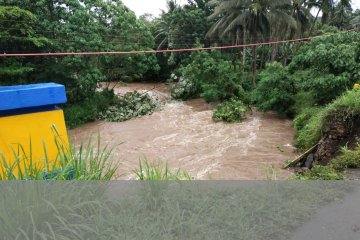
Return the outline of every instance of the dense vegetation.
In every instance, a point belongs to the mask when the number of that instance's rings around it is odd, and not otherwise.
[[[208,47],[274,41],[313,36],[318,36],[309,42],[277,44],[207,51],[148,54],[46,57],[30,57],[0,58],[0,85],[9,85],[52,81],[64,84],[67,90],[68,104],[64,106],[68,127],[75,127],[98,118],[114,121],[122,121],[152,112],[155,106],[148,97],[133,93],[119,100],[112,91],[106,90],[99,91],[99,83],[106,81],[167,81],[171,84],[173,98],[184,100],[202,96],[206,101],[220,103],[214,113],[214,119],[235,122],[243,120],[251,105],[262,111],[275,111],[285,117],[293,117],[297,135],[296,140],[298,148],[305,150],[317,143],[332,120],[334,114],[340,118],[359,116],[358,91],[349,91],[360,78],[360,33],[352,30],[360,30],[360,10],[353,11],[350,0],[335,1],[321,0],[190,0],[184,5],[179,5],[173,0],[167,1],[167,9],[158,17],[147,15],[138,17],[120,1],[97,0],[91,1],[69,0],[0,0],[0,51],[6,53],[110,51],[122,51]],[[357,165],[344,158],[349,166]],[[345,155],[352,155],[348,150]]]
[[[359,26],[360,11],[352,12],[350,1],[340,1],[336,4],[331,1],[313,0],[303,1],[293,0],[281,1],[189,0],[187,4],[180,6],[174,0],[169,0],[167,9],[158,17],[145,15],[138,18],[120,0],[116,1],[43,0],[34,2],[30,0],[0,0],[0,32],[1,52],[10,53],[104,51],[124,51],[157,49],[171,49],[249,43],[321,34],[331,31],[337,31]],[[110,106],[112,97],[94,94],[100,81],[140,81],[173,79],[178,83],[180,89],[174,89],[174,97],[184,99],[201,96],[208,101],[221,101],[236,97],[246,103],[250,100],[245,92],[251,89],[251,85],[256,86],[256,81],[265,78],[264,74],[256,75],[257,69],[263,69],[267,62],[279,61],[286,65],[291,61],[299,44],[283,45],[275,44],[271,46],[224,50],[213,53],[206,52],[190,54],[184,53],[91,56],[8,58],[0,58],[0,85],[43,82],[51,81],[65,84],[69,101],[66,113],[70,128],[95,119],[95,113],[103,110],[104,106],[96,104],[99,98],[108,100]],[[346,45],[349,40],[334,38],[320,48],[314,49],[323,62],[313,59],[318,65],[300,74],[299,78],[313,78],[317,80],[302,87],[315,90],[315,101],[323,103],[340,94],[346,84],[352,82],[356,77],[352,63],[342,62],[352,54],[353,46]],[[293,72],[307,67],[310,63],[306,52],[316,45],[309,45],[291,64],[289,71]],[[338,59],[336,65],[322,68],[326,73],[316,71],[316,67],[333,62],[328,58],[322,58],[321,52],[331,48],[333,53],[344,52]],[[264,96],[271,99],[257,99],[262,110],[272,110],[280,99],[274,100],[274,92]],[[324,95],[321,82],[328,78],[329,88],[333,93]],[[310,10],[319,9],[315,21],[311,15]],[[352,69],[350,78],[339,70]],[[294,101],[287,94],[286,105]],[[270,79],[261,84],[259,89],[265,87],[267,81],[275,81]],[[281,109],[282,114],[289,114],[289,109]]]

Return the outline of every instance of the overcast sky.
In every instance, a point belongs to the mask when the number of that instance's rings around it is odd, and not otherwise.
[[[155,16],[159,15],[161,13],[160,9],[166,10],[166,0],[123,0],[124,4],[130,8],[132,10],[139,16],[145,13],[150,13],[154,15]],[[360,8],[360,0],[353,0],[353,8],[356,9],[356,8]],[[184,0],[176,0],[180,3],[185,3],[188,1]]]
[[[125,5],[135,12],[137,16],[139,16],[145,13],[149,13],[155,15],[153,16],[157,16],[161,13],[160,9],[166,10],[166,0],[122,0]],[[177,0],[178,3],[184,3],[187,1],[185,0]]]

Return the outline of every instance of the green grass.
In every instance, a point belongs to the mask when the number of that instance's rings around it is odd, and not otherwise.
[[[344,180],[345,178],[342,174],[337,171],[331,166],[326,166],[316,165],[311,169],[307,170],[304,172],[295,176],[295,179],[300,180]]]
[[[136,175],[138,180],[146,181],[149,180],[191,180],[191,177],[187,172],[180,169],[175,170],[175,171],[168,168],[168,166],[167,161],[164,166],[160,162],[156,163],[151,163],[146,159],[141,161],[139,161],[139,168],[134,171]]]
[[[338,171],[342,171],[347,169],[350,168],[360,168],[360,144],[353,150],[349,149],[346,147],[342,148],[341,151],[341,155],[333,160],[331,163],[331,166]]]
[[[303,125],[303,127],[302,128],[298,130],[296,137],[296,147],[302,150],[306,150],[310,148],[316,144],[320,139],[322,135],[322,130],[324,122],[324,112],[322,111],[317,112],[319,113],[314,113],[310,119],[309,118],[307,122],[305,125],[305,121],[301,123],[300,119],[298,119],[304,116],[298,116],[300,117],[295,119],[296,121],[297,126]]]
[[[299,114],[294,118],[293,123],[294,128],[298,131],[301,131],[309,122],[311,118],[319,114],[321,110],[321,108],[317,107],[310,107],[302,110],[300,114]]]
[[[53,128],[54,134],[54,139],[58,152],[56,159],[52,161],[48,158],[45,143],[44,144],[44,166],[40,168],[39,165],[39,159],[33,159],[32,154],[32,146],[30,140],[30,148],[28,152],[19,144],[17,151],[13,150],[13,158],[14,160],[12,164],[8,164],[3,154],[0,153],[0,163],[1,165],[0,180],[45,180],[49,179],[60,180],[70,180],[74,179],[79,180],[110,180],[114,175],[118,167],[118,164],[114,164],[111,160],[112,149],[110,149],[106,146],[102,149],[100,139],[98,136],[97,142],[94,146],[91,136],[86,144],[82,143],[77,147],[72,145],[68,146],[62,142],[55,128]]]
[[[321,109],[312,109],[303,110],[302,114],[298,115],[294,123],[299,129],[296,138],[296,146],[302,150],[305,150],[310,148],[318,142],[321,138],[323,133],[327,131],[333,122],[338,121],[355,121],[360,115],[360,91],[350,90],[345,93],[334,101],[325,107]]]
[[[349,183],[337,183],[312,181],[262,182],[197,182],[193,181],[181,182],[166,181],[158,182],[119,182],[110,184],[99,182],[41,182],[26,181],[0,185],[2,196],[0,200],[0,230],[3,239],[39,239],[43,240],[68,239],[94,239],[98,240],[115,239],[239,239],[247,240],[264,239],[289,239],[296,228],[301,226],[320,207],[332,201],[341,197]]]

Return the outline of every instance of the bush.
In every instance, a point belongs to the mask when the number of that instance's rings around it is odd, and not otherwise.
[[[244,90],[242,85],[248,78],[247,76],[234,69],[232,62],[224,60],[214,52],[210,53],[204,51],[200,52],[195,52],[190,55],[190,64],[187,65],[178,69],[178,73],[173,73],[170,80],[171,82],[175,82],[172,89],[172,96],[177,99],[185,100],[191,98],[202,96],[207,102],[214,102],[227,100],[233,97],[236,97],[247,103],[249,102],[249,97]]]
[[[354,83],[360,78],[360,66],[357,61],[356,56],[356,51],[358,43],[360,40],[360,33],[354,32],[321,37],[316,39],[315,39],[298,50],[297,54],[294,57],[292,62],[289,66],[289,69],[299,86],[304,91],[309,91],[313,93],[316,103],[321,104],[326,104],[332,101],[339,96],[345,91],[351,88]]]
[[[229,100],[222,103],[217,106],[213,113],[213,120],[218,121],[223,121],[232,123],[236,122],[240,122],[242,121],[246,118],[246,114],[251,110],[249,106],[245,105],[241,100],[238,100],[233,98]]]
[[[315,102],[315,100],[313,95],[311,92],[307,92],[299,91],[295,96],[295,102],[293,108],[293,110],[295,114],[299,114],[303,113],[303,111],[309,108],[314,108],[318,105]]]
[[[116,96],[112,90],[103,90],[105,91],[95,93],[84,101],[82,102],[70,105],[65,105],[64,109],[64,113],[66,122],[68,128],[72,129],[87,123],[97,120],[99,112],[102,112],[116,101]]]
[[[133,92],[125,93],[125,95],[119,99],[115,105],[108,108],[104,111],[99,114],[99,118],[105,120],[115,122],[122,122],[136,117],[145,115],[153,113],[156,107],[156,105],[148,94],[142,94],[136,91]]]
[[[293,114],[292,107],[295,103],[294,98],[296,91],[295,84],[289,76],[288,70],[279,63],[274,63],[270,64],[267,64],[266,68],[259,75],[260,81],[257,88],[254,93],[254,97],[257,104],[259,110],[263,111],[267,111],[271,110],[275,111],[284,116]]]
[[[196,80],[198,79],[190,79],[183,76],[180,76],[180,77],[173,73],[171,76],[169,81],[172,83],[177,81],[176,85],[171,88],[171,94],[172,98],[185,100],[190,99],[196,97],[198,97],[200,93],[200,85],[199,81]]]
[[[342,171],[348,168],[360,168],[360,144],[353,150],[351,150],[347,148],[343,148],[342,150],[342,154],[331,162],[331,164],[335,170]]]
[[[295,176],[295,179],[302,180],[343,180],[345,179],[344,176],[339,173],[333,168],[330,166],[326,166],[316,165],[311,169],[307,170],[304,172]]]

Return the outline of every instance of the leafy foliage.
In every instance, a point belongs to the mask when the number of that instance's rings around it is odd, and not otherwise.
[[[213,113],[213,119],[216,121],[222,120],[223,121],[231,123],[244,121],[243,120],[246,118],[246,114],[250,111],[251,111],[250,107],[246,105],[240,100],[238,100],[233,98],[229,100],[222,103],[217,106]]]
[[[99,112],[106,110],[109,106],[115,104],[116,98],[113,92],[109,90],[105,90],[101,92],[96,92],[90,97],[85,100],[85,101],[65,106],[64,111],[65,118],[67,127],[71,129],[95,120],[98,119]]]
[[[180,76],[172,75],[172,80],[178,80],[172,91],[172,96],[175,98],[186,99],[200,96],[209,102],[214,102],[227,100],[236,97],[247,103],[249,102],[249,96],[244,90],[242,86],[243,83],[241,74],[235,70],[231,62],[223,59],[215,52],[211,53],[203,51],[200,52],[192,53],[190,58],[191,60],[190,64],[183,67],[178,70]]]
[[[360,40],[360,33],[352,32],[350,33],[344,33],[315,39],[310,43],[302,47],[294,57],[292,62],[289,67],[290,71],[302,90],[312,92],[313,96],[315,97],[316,103],[321,104],[329,103],[348,89],[352,88],[353,84],[360,78],[360,66],[357,62],[355,56],[358,43]]]
[[[120,1],[85,1],[73,0],[53,1],[41,0],[35,2],[31,0],[3,0],[0,10],[1,46],[0,51],[9,53],[38,52],[74,52],[97,51],[120,51],[149,50],[154,48],[155,42],[149,27],[143,20],[139,19]],[[70,126],[74,126],[95,118],[92,112],[89,117],[83,116],[97,107],[92,107],[95,93],[99,82],[120,80],[129,81],[142,79],[150,71],[155,72],[159,70],[155,54],[140,54],[129,56],[121,55],[93,56],[76,56],[45,58],[4,58],[0,60],[0,84],[12,84],[46,82],[56,82],[66,85],[69,109],[75,105],[84,106],[85,110],[77,108],[70,117],[70,122],[78,121]],[[76,115],[81,119],[75,120],[71,117]]]
[[[292,114],[292,107],[294,103],[294,96],[296,92],[295,84],[289,76],[288,70],[279,63],[273,63],[267,65],[265,69],[259,74],[260,81],[256,90],[254,94],[259,110],[266,111],[273,110],[277,112],[282,115],[288,115]]]
[[[39,51],[51,44],[50,40],[40,35],[36,34],[36,26],[37,20],[36,16],[29,11],[16,7],[4,6],[0,6],[0,41],[1,51],[7,53],[12,53],[15,51],[19,51],[26,52],[33,49]],[[0,61],[0,85],[13,83],[14,81],[21,83],[26,82],[25,76],[34,70],[34,64],[27,59],[17,58],[2,58]]]
[[[111,106],[104,111],[99,114],[100,119],[103,119],[109,121],[117,122],[121,122],[137,117],[153,113],[156,107],[156,105],[148,94],[142,94],[136,91],[127,93],[117,101],[115,105]]]

